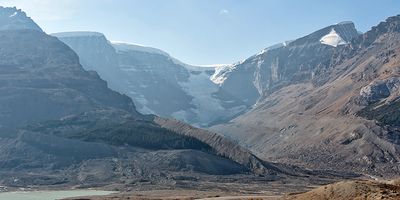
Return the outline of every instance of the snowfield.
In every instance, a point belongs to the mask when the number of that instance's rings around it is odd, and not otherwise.
[[[330,33],[324,36],[320,39],[320,42],[323,44],[329,45],[335,47],[337,47],[339,45],[344,45],[348,43],[333,29],[332,29]]]

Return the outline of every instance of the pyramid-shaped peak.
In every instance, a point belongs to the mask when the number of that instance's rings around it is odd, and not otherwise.
[[[331,25],[318,30],[312,33],[301,38],[295,40],[289,43],[288,46],[308,45],[311,44],[326,44],[321,41],[323,37],[325,42],[331,44],[334,44],[329,46],[336,46],[347,43],[350,43],[352,39],[358,36],[359,36],[359,34],[353,22],[348,21],[346,22],[342,22]]]

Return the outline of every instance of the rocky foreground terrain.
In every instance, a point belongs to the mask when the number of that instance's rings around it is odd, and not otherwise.
[[[274,200],[339,200],[362,199],[369,199],[373,200],[378,199],[382,199],[395,200],[400,199],[400,184],[399,180],[387,181],[376,181],[354,180],[352,181],[342,181],[337,183],[321,186],[306,192],[294,192],[289,194],[283,195],[263,192],[261,191],[257,194],[248,193],[245,195],[238,192],[230,192],[204,191],[182,190],[171,191],[165,190],[161,190],[149,192],[128,192],[120,194],[113,194],[105,196],[89,197],[69,198],[76,200],[121,200],[134,199],[138,200],[167,199],[174,199],[187,200],[196,199],[219,200],[249,200],[253,199]]]
[[[308,192],[299,194],[294,194],[286,196],[282,199],[299,200],[307,200],[311,199],[322,200],[328,200],[333,199],[337,200],[358,199],[387,199],[394,200],[400,198],[400,184],[399,180],[390,181],[386,182],[370,181],[358,180],[360,181],[345,181],[337,183],[319,187]]]

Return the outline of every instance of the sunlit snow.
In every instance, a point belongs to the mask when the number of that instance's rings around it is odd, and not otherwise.
[[[71,32],[67,32],[55,33],[51,34],[52,35],[59,38],[70,37],[86,37],[91,36],[100,37],[104,37],[104,35],[102,33],[89,31],[75,31]]]
[[[227,78],[227,74],[228,74],[236,67],[233,65],[223,65],[215,68],[215,72],[214,73],[210,78],[210,80],[216,84],[221,85]]]
[[[159,54],[169,57],[171,56],[167,53],[159,49],[154,48],[138,44],[124,42],[116,41],[111,41],[111,42],[117,51],[138,51],[148,53]]]
[[[348,43],[338,34],[337,33],[333,28],[330,33],[324,36],[320,39],[320,42],[323,44],[329,45],[335,47],[337,47],[339,45],[343,45]]]

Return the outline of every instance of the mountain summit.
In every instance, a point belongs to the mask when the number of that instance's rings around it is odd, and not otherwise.
[[[349,43],[352,38],[357,35],[357,32],[354,26],[354,22],[345,21],[347,22],[342,22],[337,24],[336,26],[331,29],[330,33],[324,36],[319,41],[323,44],[330,45],[334,47],[336,47],[339,45],[344,45]],[[337,33],[336,29],[337,30],[339,31]]]

